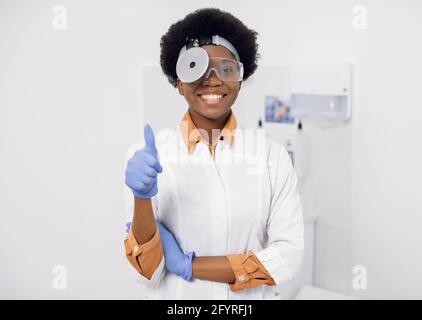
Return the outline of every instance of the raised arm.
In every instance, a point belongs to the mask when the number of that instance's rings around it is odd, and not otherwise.
[[[161,244],[152,206],[151,198],[157,194],[157,174],[163,171],[158,159],[158,154],[152,129],[147,124],[144,129],[145,143],[144,148],[136,151],[127,162],[125,174],[125,183],[132,191],[134,198],[133,220],[129,223],[128,234],[124,240],[126,256],[131,265],[143,276],[150,280],[153,276],[159,265],[163,257],[163,250]]]

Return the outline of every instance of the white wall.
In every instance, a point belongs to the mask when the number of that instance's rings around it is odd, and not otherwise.
[[[142,119],[139,65],[159,63],[159,39],[172,23],[194,9],[211,5],[228,10],[258,31],[263,64],[282,63],[305,59],[332,61],[351,61],[354,66],[354,107],[352,121],[346,126],[327,129],[315,121],[304,121],[305,130],[312,136],[310,176],[305,194],[310,207],[318,213],[316,260],[316,285],[365,298],[422,298],[421,206],[417,194],[422,154],[415,139],[422,134],[418,121],[422,114],[418,94],[420,82],[422,46],[417,37],[418,30],[422,30],[422,5],[417,1],[266,1],[265,5],[252,1],[190,1],[179,2],[98,1],[1,1],[0,7],[0,298],[140,298],[140,289],[127,275],[123,262],[122,234],[123,208],[123,163],[127,147],[142,137]],[[65,32],[51,28],[52,7],[57,4],[66,5],[68,12],[68,28]],[[357,264],[366,265],[368,272],[368,288],[364,292],[352,289],[352,267]],[[68,272],[68,290],[52,290],[53,265],[65,265]],[[353,30],[353,6],[364,4],[368,10],[368,29]],[[255,114],[261,113],[262,105],[238,115],[244,125],[255,125]]]

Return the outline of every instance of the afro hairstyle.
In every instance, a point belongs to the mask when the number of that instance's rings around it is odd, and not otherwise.
[[[218,35],[228,40],[237,50],[244,67],[244,75],[243,80],[245,80],[253,74],[257,68],[257,60],[259,57],[257,39],[257,32],[248,28],[243,22],[229,13],[216,8],[206,8],[204,9],[199,9],[189,14],[184,18],[171,25],[168,31],[161,38],[160,45],[161,49],[160,62],[163,72],[174,87],[178,86],[177,85],[176,64],[180,50],[186,43],[186,37],[188,36],[192,38],[204,36],[209,36]]]

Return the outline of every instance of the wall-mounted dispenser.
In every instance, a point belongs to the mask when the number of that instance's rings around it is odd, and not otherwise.
[[[291,88],[290,105],[293,116],[298,118],[315,115],[331,120],[347,121],[351,116],[351,93],[352,71],[351,65],[347,64],[326,64],[304,63],[296,63],[291,66]]]

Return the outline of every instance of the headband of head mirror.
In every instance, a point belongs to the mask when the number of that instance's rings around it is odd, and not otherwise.
[[[186,45],[180,50],[176,66],[176,73],[178,77],[182,82],[191,83],[200,79],[206,72],[209,76],[210,70],[214,70],[221,79],[227,81],[241,81],[243,78],[243,65],[240,61],[238,52],[230,42],[224,38],[217,35],[211,36],[213,37],[203,36],[195,38],[186,37]],[[200,47],[207,44],[224,46],[234,55],[237,61],[223,58],[210,58],[206,50]]]

